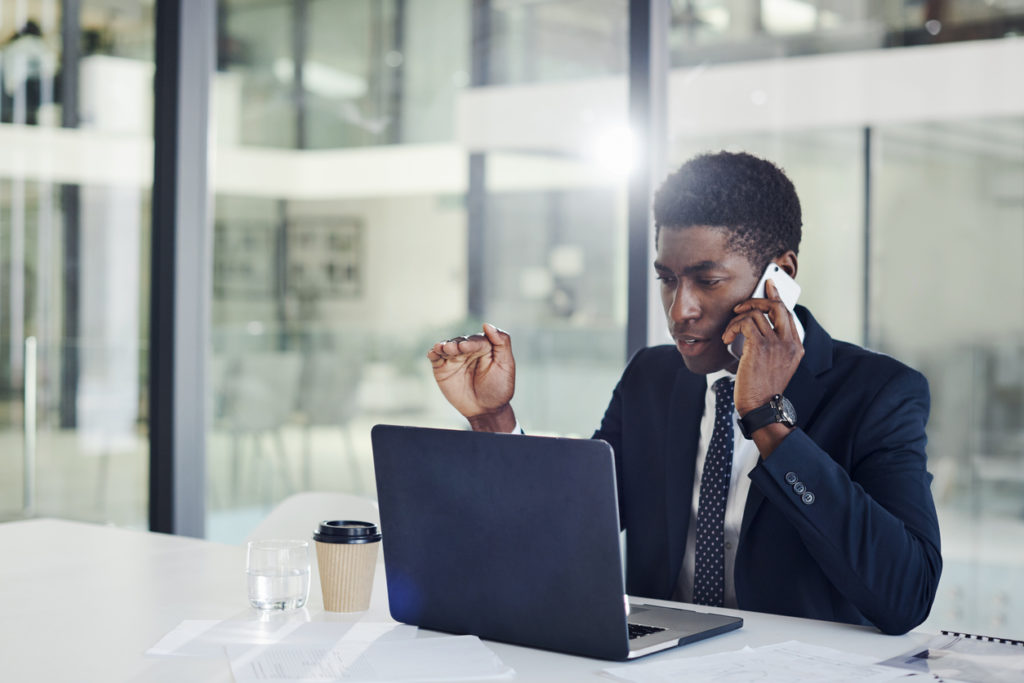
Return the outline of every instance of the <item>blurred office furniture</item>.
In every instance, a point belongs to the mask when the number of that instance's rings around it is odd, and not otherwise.
[[[263,484],[257,487],[262,490],[264,499],[271,499],[274,483],[280,480],[285,491],[295,491],[282,431],[291,418],[297,401],[302,360],[299,354],[292,352],[266,352],[262,351],[242,354],[219,361],[223,366],[218,411],[220,425],[230,433],[232,441],[231,458],[232,498],[237,501],[243,475],[243,441],[248,440],[254,465],[253,473]],[[264,449],[269,438],[276,458],[277,468],[270,468]]]
[[[371,522],[379,525],[379,513],[376,501],[368,498],[337,492],[318,492],[308,491],[291,495],[280,502],[270,512],[247,536],[246,540],[278,538],[279,539],[306,539],[311,538],[318,524],[325,520],[350,520]]]
[[[58,67],[58,59],[53,50],[43,38],[39,24],[29,19],[13,36],[0,47],[0,77],[2,84],[0,91],[0,120],[6,123],[36,125],[40,124],[40,113],[45,107],[52,106],[57,89],[55,83]]]
[[[988,511],[1000,515],[1024,519],[1024,508],[1020,497],[1024,490],[1024,346],[1004,343],[977,350],[973,363],[975,378],[975,411],[973,415],[969,466],[972,478],[972,490],[978,504],[983,500]]]
[[[1020,501],[1024,486],[1024,347],[1001,340],[996,343],[973,343],[952,349],[936,349],[920,355],[914,362],[928,377],[933,398],[931,419],[928,425],[929,469],[935,476],[932,486],[939,512],[942,535],[943,572],[933,611],[925,625],[940,628],[952,623],[963,629],[989,633],[1019,633],[1024,626],[1019,577],[1024,569],[1024,561],[1018,549],[1024,544],[1024,507]]]
[[[301,390],[298,394],[297,413],[303,425],[303,462],[302,483],[306,489],[313,487],[312,459],[313,455],[313,430],[318,427],[338,428],[340,439],[338,444],[343,452],[341,456],[347,459],[352,489],[358,490],[362,477],[358,451],[353,437],[351,423],[358,411],[358,396],[362,375],[362,359],[346,357],[343,353],[336,351],[315,351],[304,356],[301,371]]]

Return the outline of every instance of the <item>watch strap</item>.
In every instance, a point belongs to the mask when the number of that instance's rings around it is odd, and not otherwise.
[[[749,412],[738,420],[741,432],[746,439],[751,439],[754,432],[773,423],[782,423],[792,427],[792,420],[788,419],[783,408],[783,403],[786,399],[781,395],[776,394],[767,403]]]

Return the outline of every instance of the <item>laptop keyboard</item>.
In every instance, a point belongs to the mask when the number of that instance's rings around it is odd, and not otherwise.
[[[667,629],[639,624],[628,623],[629,639],[631,640],[654,633],[666,630]]]

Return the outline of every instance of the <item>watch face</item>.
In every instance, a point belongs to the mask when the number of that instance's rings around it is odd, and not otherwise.
[[[794,426],[796,422],[796,410],[788,399],[780,396],[780,399],[777,403],[777,410],[782,422],[790,426]]]

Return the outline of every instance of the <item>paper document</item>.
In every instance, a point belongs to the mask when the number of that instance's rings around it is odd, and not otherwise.
[[[417,627],[394,623],[318,621],[288,618],[266,620],[184,621],[147,651],[147,655],[228,658],[236,683],[299,681],[384,681],[421,682],[513,678],[515,673],[475,636],[420,637]]]
[[[998,639],[957,633],[946,633],[933,638],[923,646],[881,663],[885,665],[927,674],[943,679],[962,681],[966,683],[1018,683],[1024,680],[1024,646],[1018,641],[1002,642]]]
[[[340,641],[371,642],[380,639],[410,639],[416,637],[416,627],[391,623],[361,622],[306,621],[299,619],[272,619],[264,620],[184,621],[146,651],[146,655],[221,658],[225,656],[225,647],[232,645],[251,647],[274,644],[305,645],[331,647]]]
[[[270,683],[328,681],[371,681],[418,682],[493,679],[512,679],[515,672],[505,664],[475,636],[443,636],[399,640],[366,642],[346,641],[331,648],[287,645],[273,645],[250,648],[231,646],[227,648],[235,683]]]
[[[604,671],[617,678],[636,683],[719,682],[798,683],[804,681],[813,681],[817,683],[880,683],[917,678],[913,675],[876,664],[874,658],[793,641],[778,644],[704,656],[675,658],[609,668]]]

